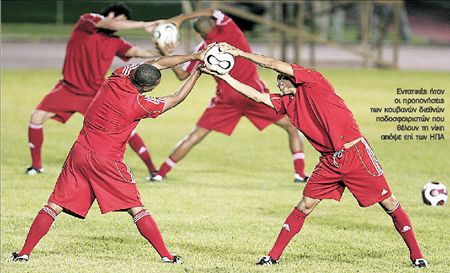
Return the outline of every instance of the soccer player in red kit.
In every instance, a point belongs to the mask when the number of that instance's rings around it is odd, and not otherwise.
[[[278,77],[277,85],[283,95],[276,94],[260,93],[252,87],[244,84],[235,79],[229,74],[215,76],[224,80],[238,91],[257,102],[264,104],[274,109],[278,114],[287,114],[294,126],[300,130],[321,155],[320,159],[309,179],[303,191],[303,198],[287,218],[271,251],[257,262],[261,265],[277,263],[283,251],[293,236],[300,231],[305,220],[322,199],[333,199],[339,201],[346,186],[357,200],[360,206],[367,207],[377,203],[391,216],[396,229],[404,240],[410,252],[410,258],[414,267],[427,267],[427,263],[420,250],[412,228],[411,222],[399,203],[392,194],[376,157],[368,142],[362,135],[351,112],[342,99],[338,96],[330,83],[317,71],[294,64],[290,64],[261,55],[245,52],[230,45],[220,44],[223,50],[227,51],[235,56],[240,56],[250,60],[264,67],[272,69],[280,73]]]
[[[143,93],[152,91],[160,82],[161,76],[160,70],[184,62],[202,58],[203,52],[197,54],[166,57],[140,64],[134,64],[116,69],[100,88],[86,113],[82,129],[65,162],[53,192],[50,196],[47,203],[34,219],[22,250],[12,254],[10,261],[28,261],[31,252],[42,237],[47,233],[56,217],[62,211],[80,218],[85,218],[94,200],[97,199],[101,212],[105,213],[113,211],[128,211],[132,217],[141,235],[147,239],[161,256],[163,262],[174,263],[181,263],[179,257],[172,255],[167,249],[156,224],[141,202],[140,195],[133,176],[123,161],[126,144],[130,135],[142,118],[155,118],[162,113],[174,107],[186,98],[201,74],[196,70],[175,94],[159,98],[153,98]]]
[[[76,112],[84,114],[105,79],[105,75],[110,67],[114,57],[117,56],[126,61],[133,57],[149,57],[156,56],[156,52],[141,49],[113,34],[116,30],[139,28],[151,31],[159,22],[146,22],[130,21],[130,10],[122,4],[114,4],[106,7],[100,14],[91,13],[82,15],[72,31],[66,47],[66,54],[63,69],[63,79],[59,81],[51,92],[47,94],[33,112],[31,116],[28,133],[32,162],[30,167],[26,170],[27,174],[33,175],[44,172],[41,157],[41,151],[44,137],[42,124],[51,118],[59,122],[64,123]],[[130,135],[129,144],[144,162],[150,172],[155,170],[150,154],[140,136],[133,131]]]
[[[286,116],[275,113],[268,108],[244,97],[223,81],[219,79],[217,81],[216,96],[212,98],[209,105],[200,118],[192,132],[180,141],[152,179],[160,182],[166,174],[174,167],[176,163],[183,159],[192,148],[201,141],[213,130],[230,136],[242,116],[246,116],[260,131],[271,124],[275,124],[287,131],[289,138],[289,144],[293,157],[295,172],[294,182],[305,182],[307,178],[304,169],[304,145],[298,130],[294,127]],[[205,9],[193,13],[183,14],[168,20],[179,27],[185,20],[197,18],[194,24],[194,28],[204,40],[196,50],[204,49],[207,45],[217,42],[226,42],[251,53],[251,48],[245,36],[233,20],[219,10]],[[231,74],[240,81],[252,87],[262,93],[268,93],[268,89],[258,75],[256,65],[246,59],[238,57]],[[196,61],[187,63],[185,69],[178,67],[172,68],[180,80],[185,79],[201,63]]]

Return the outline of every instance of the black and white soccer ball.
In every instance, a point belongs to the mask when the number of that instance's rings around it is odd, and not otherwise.
[[[208,70],[215,72],[222,75],[228,73],[233,68],[235,63],[234,56],[229,53],[225,52],[222,51],[218,45],[214,45],[205,53],[204,60],[205,65]]]
[[[161,47],[174,47],[178,45],[179,41],[179,35],[178,28],[173,24],[159,24],[153,31],[153,37],[155,42]]]
[[[422,194],[423,202],[428,205],[435,206],[442,206],[447,202],[448,198],[448,192],[446,187],[444,184],[437,182],[429,182],[424,186],[422,190]]]

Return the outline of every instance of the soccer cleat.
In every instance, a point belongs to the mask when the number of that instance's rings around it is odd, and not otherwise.
[[[151,172],[150,175],[145,177],[146,182],[147,181],[150,181],[151,182],[152,177],[156,176],[158,172],[159,171],[153,171],[155,172]]]
[[[308,176],[303,177],[298,174],[295,174],[294,177],[294,183],[306,183],[309,178]]]
[[[182,257],[180,257],[176,255],[174,255],[172,260],[167,257],[162,257],[162,262],[165,263],[182,264],[183,264],[183,262],[181,258]]]
[[[268,265],[277,264],[278,262],[271,257],[269,256],[264,256],[260,258],[256,264],[259,265]]]
[[[150,179],[151,182],[161,182],[163,181],[163,177],[162,176],[157,174],[158,175],[151,176]]]
[[[418,268],[426,268],[428,267],[428,263],[426,259],[422,258],[418,259],[417,259],[413,261],[413,267]]]
[[[31,176],[38,174],[40,174],[44,173],[44,168],[36,168],[32,166],[31,166],[27,168],[25,174],[27,174]]]
[[[13,252],[10,257],[9,260],[11,262],[27,262],[29,260],[29,256],[25,254],[20,256],[19,257],[19,253],[15,252]]]

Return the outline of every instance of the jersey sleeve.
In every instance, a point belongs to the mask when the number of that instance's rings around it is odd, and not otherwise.
[[[231,22],[232,22],[232,19],[225,14],[219,10],[214,10],[212,17],[215,18],[216,22],[214,23],[218,26],[222,26],[226,25]]]
[[[278,94],[270,94],[270,98],[276,112],[281,115],[287,114],[287,112],[285,108],[283,103],[282,96]]]
[[[194,61],[191,61],[187,62],[182,65],[182,69],[186,71],[187,73],[192,74],[192,73],[202,62],[198,60]],[[195,49],[194,52],[198,52],[206,48],[206,44],[207,43],[203,42],[199,44],[198,44]]]
[[[120,67],[114,70],[112,74],[112,75],[117,76],[122,76],[131,77],[134,73],[137,67],[144,63],[145,62],[142,62],[138,63],[133,63],[126,66]]]
[[[118,43],[116,53],[116,55],[124,61],[128,61],[131,57],[127,57],[126,54],[127,53],[129,49],[131,49],[134,45],[121,38],[118,38]]]
[[[186,71],[187,73],[192,74],[192,73],[201,63],[202,62],[197,60],[195,61],[191,61],[184,64],[183,63],[182,69]]]
[[[139,106],[137,111],[138,117],[137,116],[138,119],[149,118],[155,118],[159,116],[162,112],[164,107],[164,99],[160,98],[155,98],[150,96],[142,95],[137,95],[137,102]]]
[[[295,82],[300,84],[303,83],[315,83],[324,79],[324,77],[318,72],[313,69],[304,67],[296,64],[291,64],[292,70],[293,68]]]
[[[83,14],[80,18],[76,26],[76,30],[84,31],[87,32],[91,33],[95,32],[96,28],[96,24],[104,18],[102,15],[93,13],[89,13],[87,14]]]

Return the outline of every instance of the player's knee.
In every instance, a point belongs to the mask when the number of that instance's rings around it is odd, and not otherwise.
[[[40,110],[34,110],[31,115],[30,122],[31,123],[35,125],[42,125],[45,121],[46,117],[48,113],[48,112]]]
[[[146,209],[142,206],[138,206],[140,207],[134,207],[127,210],[128,213],[133,217],[138,213]]]
[[[398,201],[395,197],[396,196],[391,195],[391,196],[380,202],[380,204],[386,212],[392,212],[399,206],[399,202]]]
[[[52,209],[56,212],[57,215],[61,213],[63,210],[64,209],[60,206],[54,203],[48,202],[46,206],[50,207]]]
[[[313,211],[313,210],[320,201],[320,200],[304,197],[303,198],[297,206],[297,210],[298,209],[302,212],[308,215],[309,214]]]

